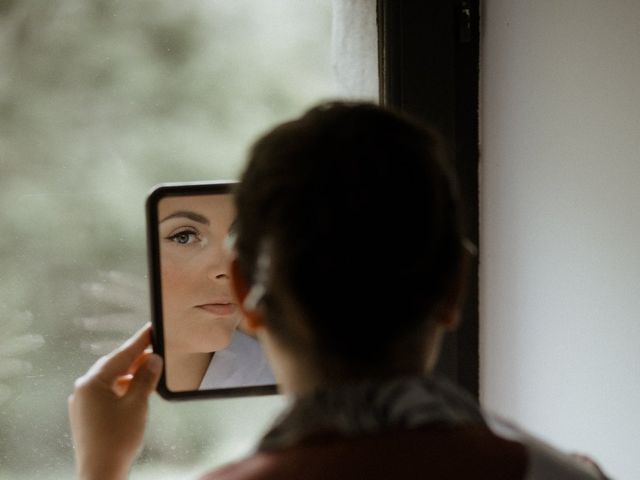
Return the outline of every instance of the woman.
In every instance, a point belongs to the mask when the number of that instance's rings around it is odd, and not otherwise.
[[[532,480],[605,478],[596,467],[546,447],[515,428],[482,412],[463,391],[431,375],[444,334],[457,326],[463,296],[465,272],[470,253],[464,242],[456,185],[432,132],[411,120],[379,107],[363,104],[325,104],[301,117],[278,127],[256,142],[236,194],[237,257],[231,267],[232,288],[238,305],[263,344],[282,391],[291,397],[292,403],[250,457],[203,477],[209,480],[407,478]],[[102,467],[110,470],[100,478],[123,478],[141,444],[148,395],[156,383],[161,359],[142,352],[149,339],[145,329],[81,378],[69,403],[81,478],[94,479]],[[121,396],[114,395],[112,386],[118,374],[129,373],[128,388]],[[121,426],[104,429],[102,415]],[[112,446],[124,438],[126,444],[106,453],[101,450]],[[89,415],[97,407],[99,419]]]
[[[258,342],[238,329],[241,321],[241,314],[231,292],[229,276],[230,261],[228,249],[223,244],[236,214],[230,194],[212,195],[168,196],[161,199],[158,205],[161,274],[167,386],[174,391],[186,391],[198,389],[223,388],[272,384],[274,380]]]

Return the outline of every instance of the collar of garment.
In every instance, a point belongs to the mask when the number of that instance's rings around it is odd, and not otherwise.
[[[199,386],[200,390],[224,388],[249,387],[267,385],[274,385],[276,382],[260,344],[256,339],[236,329],[228,348],[215,352]]]
[[[310,395],[295,399],[264,437],[258,447],[260,451],[275,450],[305,443],[321,437],[332,436],[350,437],[376,433],[389,430],[410,429],[433,425],[450,426],[475,424],[486,425],[482,414],[476,402],[467,394],[444,379],[429,376],[398,378],[383,382],[369,381],[316,392]]]

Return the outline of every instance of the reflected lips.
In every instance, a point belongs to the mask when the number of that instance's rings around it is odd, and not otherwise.
[[[236,312],[236,305],[233,303],[213,303],[200,305],[197,307],[210,313],[223,316],[226,315],[230,315]]]

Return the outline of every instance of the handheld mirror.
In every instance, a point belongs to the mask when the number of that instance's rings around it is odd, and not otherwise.
[[[154,351],[164,358],[164,371],[158,387],[159,394],[168,399],[183,399],[203,397],[226,397],[270,394],[276,392],[275,380],[258,341],[244,327],[244,321],[231,291],[230,268],[233,255],[226,240],[233,225],[235,213],[231,191],[235,182],[218,182],[178,183],[162,184],[155,187],[148,196],[146,206],[149,269]]]

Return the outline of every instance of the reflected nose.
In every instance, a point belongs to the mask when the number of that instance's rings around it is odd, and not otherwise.
[[[223,250],[218,250],[220,251],[213,252],[211,261],[208,267],[207,271],[207,275],[209,279],[214,280],[229,280],[230,260],[224,252]]]
[[[216,262],[216,264],[210,266],[207,273],[208,278],[212,280],[229,280],[229,274],[226,262]]]

